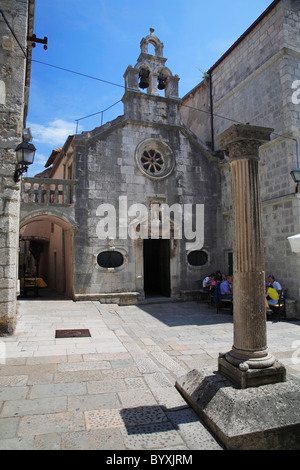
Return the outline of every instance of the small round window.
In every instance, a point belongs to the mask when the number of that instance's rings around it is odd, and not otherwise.
[[[171,174],[175,165],[175,159],[171,148],[164,142],[157,139],[146,139],[137,146],[135,153],[135,157],[136,163],[139,169],[144,175],[151,179],[161,179],[165,178]]]
[[[100,253],[99,253],[97,257],[97,262],[100,267],[105,268],[115,268],[119,267],[123,264],[124,260],[123,256],[120,252],[116,251],[104,251]]]
[[[208,256],[206,252],[201,250],[197,250],[190,252],[187,257],[188,259],[188,263],[192,266],[202,266],[206,264],[208,260]]]

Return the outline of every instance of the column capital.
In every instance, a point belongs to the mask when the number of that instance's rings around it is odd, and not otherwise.
[[[275,129],[256,126],[252,126],[248,124],[237,124],[230,127],[217,137],[219,148],[224,151],[227,156],[231,159],[248,158],[255,159],[259,158],[258,152],[259,146],[270,140],[270,135]]]

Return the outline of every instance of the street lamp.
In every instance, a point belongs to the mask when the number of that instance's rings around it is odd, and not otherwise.
[[[297,193],[299,192],[300,176],[300,168],[296,168],[290,172],[290,174],[294,181],[297,185],[296,187],[296,191]]]
[[[36,149],[34,145],[31,143],[24,141],[23,142],[19,144],[15,150],[16,151],[17,161],[17,166],[21,165],[21,167],[20,167],[15,170],[14,177],[14,181],[17,182],[20,180],[20,176],[26,171],[27,171],[29,165],[33,164]]]

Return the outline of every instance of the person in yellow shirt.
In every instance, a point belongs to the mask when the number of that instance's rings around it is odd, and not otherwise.
[[[279,299],[279,295],[277,291],[267,283],[266,286],[266,299],[268,303],[268,305],[275,305],[277,304]]]

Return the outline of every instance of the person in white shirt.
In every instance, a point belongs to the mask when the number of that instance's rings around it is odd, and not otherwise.
[[[215,281],[215,274],[213,273],[203,279],[203,288],[206,290],[210,290],[215,284],[214,279]]]
[[[281,291],[282,293],[282,288],[279,282],[275,280],[275,277],[273,275],[269,275],[268,277],[268,281],[271,287],[273,287],[278,293],[280,297]]]

